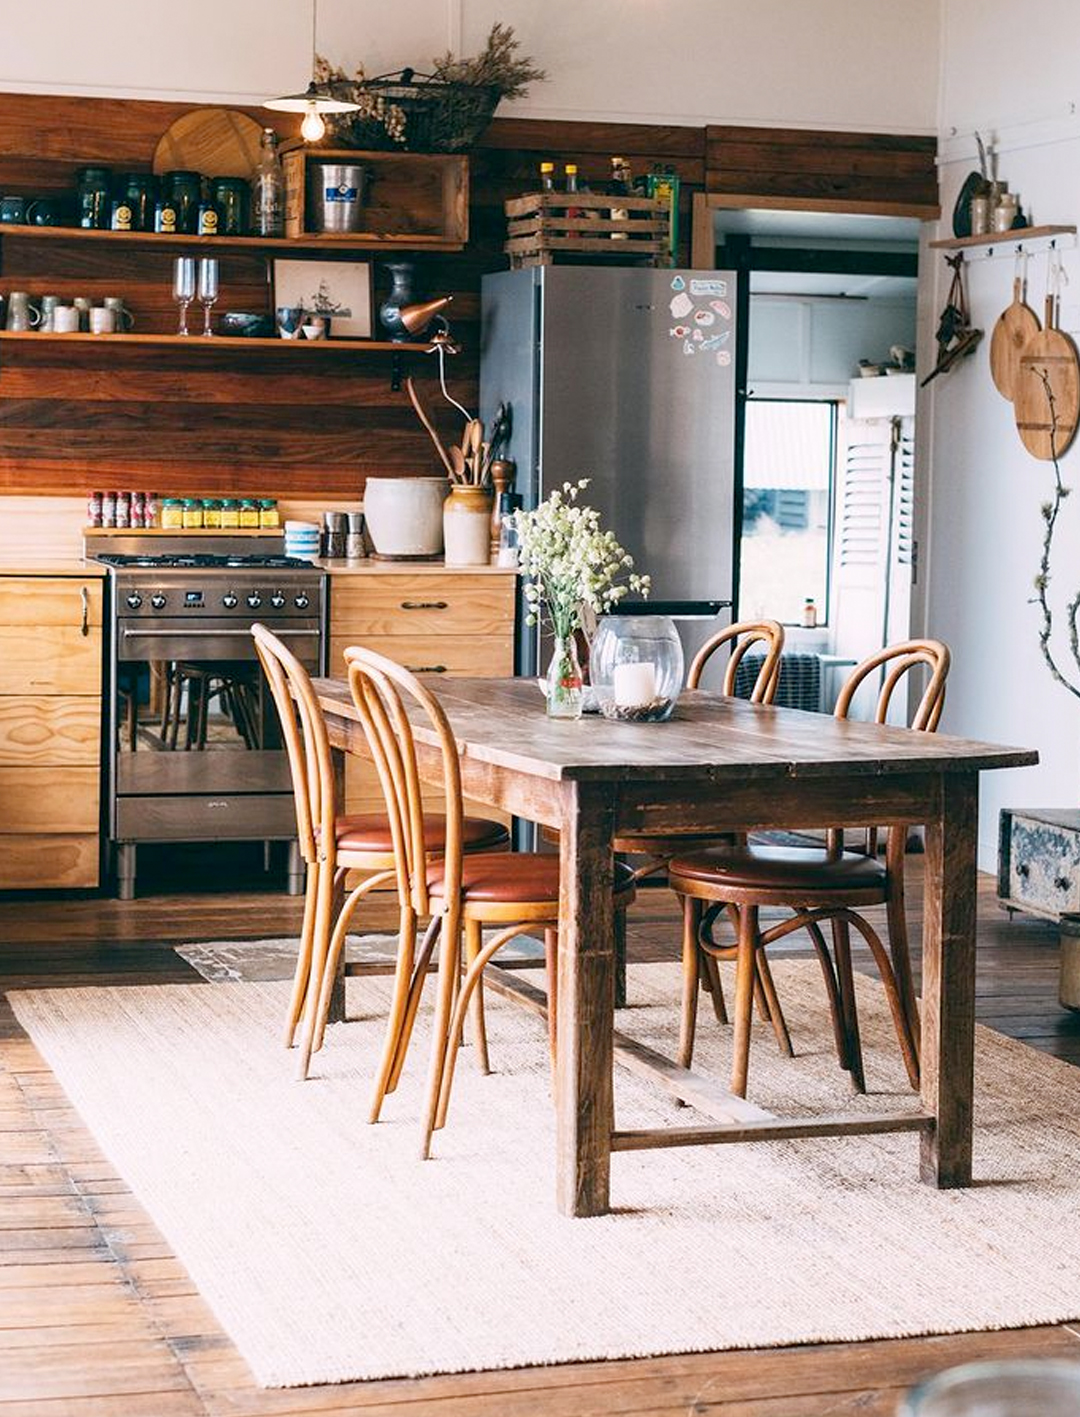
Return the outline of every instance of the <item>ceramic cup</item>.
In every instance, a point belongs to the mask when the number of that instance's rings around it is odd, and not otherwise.
[[[119,331],[130,331],[134,326],[135,320],[131,312],[125,307],[123,297],[103,297],[102,306],[115,312],[115,329]]]
[[[79,318],[80,330],[85,331],[89,331],[89,313],[93,303],[91,297],[74,297],[72,301],[72,305],[79,313]]]
[[[305,313],[301,307],[276,307],[276,318],[277,330],[280,337],[286,339],[293,339],[298,337]]]
[[[101,307],[91,307],[89,314],[89,331],[94,334],[111,334],[117,332],[117,312],[113,307],[103,306]]]
[[[310,315],[302,327],[304,337],[310,340],[319,340],[327,338],[329,334],[330,321],[328,317],[317,315]]]
[[[43,332],[49,332],[54,330],[54,315],[57,308],[62,303],[59,295],[47,294],[40,297],[41,318],[39,328]]]
[[[52,328],[55,333],[77,333],[79,329],[79,311],[73,306],[57,305],[52,312]]]
[[[15,196],[5,196],[0,199],[0,222],[7,224],[24,224],[26,216],[26,202],[24,198]]]
[[[41,316],[40,308],[31,302],[29,294],[25,292],[11,292],[8,298],[7,307],[6,330],[14,332],[25,332],[38,326]]]

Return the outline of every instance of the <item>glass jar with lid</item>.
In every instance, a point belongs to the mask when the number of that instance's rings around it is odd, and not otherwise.
[[[131,211],[131,229],[138,231],[152,231],[154,227],[155,204],[157,191],[157,179],[150,173],[133,172],[125,174],[121,179],[118,195],[125,199]]]
[[[670,718],[683,682],[684,654],[678,631],[669,616],[644,613],[610,613],[601,619],[591,646],[589,661],[590,678],[599,710],[605,717],[631,721],[661,721]]]
[[[276,501],[272,499],[261,499],[259,503],[260,510],[259,523],[261,528],[277,528],[281,526],[280,516]]]
[[[250,529],[258,529],[260,522],[260,514],[258,502],[253,499],[241,499],[239,509],[239,524],[241,528]]]
[[[79,169],[76,176],[77,213],[78,225],[83,228],[104,230],[109,228],[111,216],[111,168],[94,166]]]
[[[202,193],[202,179],[198,172],[187,170],[174,170],[164,174],[162,181],[163,192],[171,199],[176,213],[176,231],[182,234],[197,234],[199,209]]]
[[[164,498],[161,505],[161,525],[162,529],[176,530],[183,528],[183,504],[179,498]]]
[[[202,500],[194,498],[183,499],[182,508],[182,525],[185,530],[202,528],[204,524],[204,514]]]
[[[221,505],[218,499],[209,498],[202,501],[203,512],[203,525],[207,528],[217,529],[221,527]]]
[[[231,498],[225,498],[221,500],[220,507],[221,524],[222,528],[236,528],[240,526],[239,509],[237,501]]]

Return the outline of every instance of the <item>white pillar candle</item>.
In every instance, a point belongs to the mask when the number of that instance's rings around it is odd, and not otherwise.
[[[616,705],[626,707],[639,707],[651,703],[656,696],[656,665],[650,661],[620,664],[614,667],[613,680],[613,692]]]

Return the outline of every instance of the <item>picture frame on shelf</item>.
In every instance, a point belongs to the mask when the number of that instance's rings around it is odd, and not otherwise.
[[[370,339],[373,334],[373,288],[371,262],[275,258],[273,262],[273,307],[300,307],[309,315],[319,315],[330,320],[329,336],[333,338]]]

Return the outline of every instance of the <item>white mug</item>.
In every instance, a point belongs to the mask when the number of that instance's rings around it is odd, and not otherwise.
[[[55,333],[75,333],[79,331],[79,312],[74,306],[66,305],[58,305],[52,312],[52,328]]]
[[[90,308],[89,315],[89,324],[90,332],[94,334],[110,334],[116,332],[117,324],[117,310],[112,307],[95,307]]]

